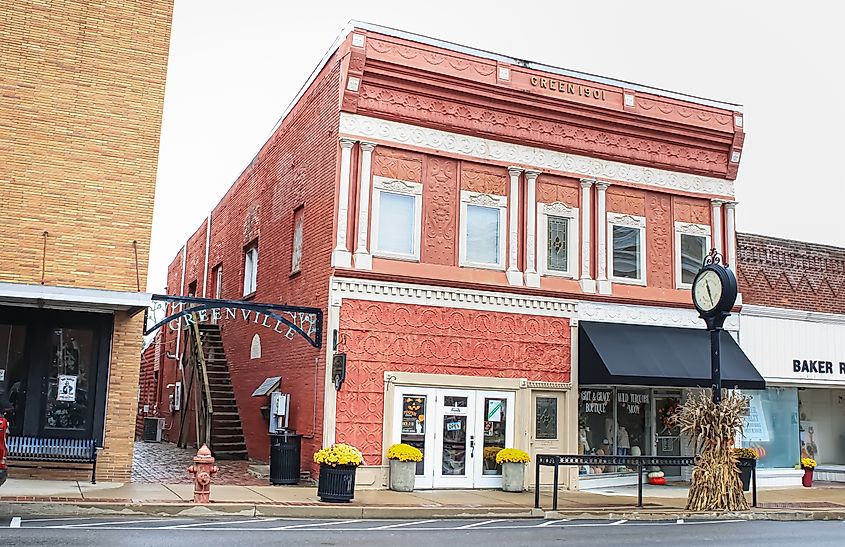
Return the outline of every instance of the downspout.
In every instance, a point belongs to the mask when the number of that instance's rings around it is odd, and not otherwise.
[[[179,296],[184,296],[185,291],[184,280],[185,282],[186,264],[186,251],[187,243],[183,246],[182,253],[182,263],[181,274],[180,289]],[[177,361],[181,362],[180,342],[181,340],[181,329],[177,330],[176,351],[176,357]]]
[[[210,212],[207,218],[207,232],[206,236],[205,253],[204,269],[203,282],[203,289],[202,294],[204,298],[208,298],[207,291],[207,284],[209,261],[210,240],[210,236],[212,213]]]

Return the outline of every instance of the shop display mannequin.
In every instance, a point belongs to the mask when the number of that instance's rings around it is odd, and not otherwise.
[[[630,455],[630,445],[629,436],[625,427],[619,426],[617,430],[617,455]]]
[[[614,449],[614,423],[613,419],[607,418],[604,425],[604,439],[603,444],[607,441],[607,446],[603,446],[607,454],[614,454],[613,447]]]

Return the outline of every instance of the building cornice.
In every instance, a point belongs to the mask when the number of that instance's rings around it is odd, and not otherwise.
[[[623,183],[666,191],[676,191],[709,196],[734,197],[734,182],[729,180],[642,166],[488,139],[361,115],[340,112],[340,131],[342,135],[447,154],[508,164],[517,163],[529,169],[557,173],[577,178],[600,178],[604,181]]]
[[[746,304],[742,306],[741,315],[745,316],[781,319],[831,324],[840,324],[845,325],[845,314],[837,314],[793,309],[762,306]]]
[[[613,303],[591,302],[578,302],[578,320],[583,321],[606,322],[654,326],[705,329],[705,323],[698,315],[697,311],[693,309],[650,306],[642,306]],[[735,312],[726,319],[724,329],[730,331],[738,331],[740,327],[740,317]]]

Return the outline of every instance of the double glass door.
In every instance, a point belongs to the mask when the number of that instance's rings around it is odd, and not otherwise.
[[[395,421],[394,440],[415,446],[423,452],[424,458],[417,466],[416,488],[465,488],[484,487],[495,488],[501,486],[501,467],[495,463],[496,453],[503,448],[513,446],[514,393],[508,392],[399,387],[397,391],[399,419]]]

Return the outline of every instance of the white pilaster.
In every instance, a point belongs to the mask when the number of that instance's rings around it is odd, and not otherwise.
[[[595,280],[591,277],[590,258],[592,253],[591,238],[592,229],[591,224],[591,189],[596,180],[590,179],[581,179],[581,222],[582,226],[581,239],[581,272],[580,283],[582,291],[592,293],[596,293],[596,285]]]
[[[509,214],[508,231],[509,235],[508,254],[508,267],[506,273],[509,284],[514,285],[523,285],[523,274],[518,268],[517,262],[518,256],[518,231],[519,193],[519,177],[523,170],[517,167],[510,167],[508,171],[510,178],[509,204],[508,206]]]
[[[527,226],[526,235],[526,260],[525,283],[527,286],[536,287],[540,287],[540,278],[536,268],[536,247],[537,229],[536,210],[537,212],[536,195],[536,181],[540,171],[526,170],[527,189],[526,222]]]
[[[332,253],[331,262],[332,267],[351,267],[351,254],[348,248],[347,237],[350,181],[351,173],[351,151],[356,141],[352,139],[340,139],[341,155],[337,224],[336,245]]]
[[[372,257],[368,250],[369,207],[371,188],[371,166],[372,152],[377,144],[362,141],[360,145],[361,155],[361,164],[359,190],[359,204],[357,234],[357,246],[354,256],[355,264],[355,268],[368,270],[372,269]]]
[[[725,202],[721,200],[713,199],[711,203],[712,212],[711,217],[713,226],[712,239],[712,245],[718,253],[723,254],[722,235],[722,230],[721,207]]]
[[[736,202],[725,202],[726,231],[727,262],[730,267],[736,270],[736,238],[735,215],[735,210]]]
[[[608,295],[612,293],[612,287],[607,275],[608,264],[607,257],[607,233],[606,229],[607,225],[606,214],[606,191],[609,185],[608,182],[600,181],[595,183],[597,194],[597,216],[596,220],[597,234],[597,278],[598,292],[604,295]]]

